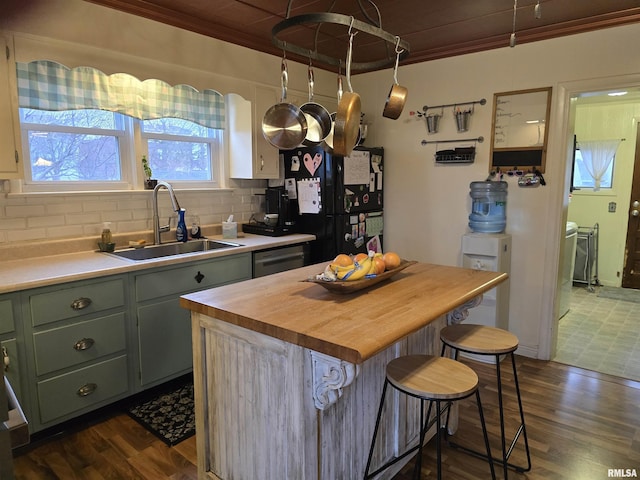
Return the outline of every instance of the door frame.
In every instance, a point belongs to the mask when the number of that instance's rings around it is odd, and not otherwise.
[[[575,119],[575,104],[571,98],[584,93],[630,88],[640,86],[640,74],[634,74],[560,83],[555,86],[553,90],[551,124],[558,126],[550,130],[548,153],[550,159],[564,159],[564,161],[549,161],[547,167],[549,179],[555,184],[550,192],[551,204],[549,211],[550,230],[545,242],[546,251],[544,273],[544,284],[553,288],[543,288],[542,301],[542,318],[539,325],[538,338],[539,338],[538,359],[549,360],[555,356],[557,344],[559,301],[558,294],[561,283],[563,254],[562,243],[565,235],[569,198],[568,192],[571,181],[572,156]]]
[[[639,282],[640,274],[632,275],[631,272],[634,262],[630,261],[630,257],[629,253],[631,246],[635,244],[640,234],[640,226],[639,222],[640,218],[632,215],[628,215],[627,220],[627,228],[625,246],[625,257],[624,257],[622,278],[621,282],[622,288],[640,288]],[[632,184],[630,197],[627,204],[627,211],[631,213],[632,207],[631,202],[635,199],[640,201],[640,148],[637,147],[640,145],[640,126],[636,123],[635,150],[632,177]],[[634,254],[634,260],[638,260],[636,257]],[[634,210],[640,210],[639,207]]]

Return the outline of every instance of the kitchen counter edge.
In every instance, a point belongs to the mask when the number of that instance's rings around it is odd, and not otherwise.
[[[223,239],[221,235],[207,237],[213,240],[222,240],[240,244],[239,247],[155,258],[146,260],[134,261],[96,251],[79,252],[0,262],[0,294],[10,293],[29,289],[110,275],[122,274],[130,272],[191,262],[262,250],[298,244],[315,240],[315,236],[306,234],[297,234],[275,237],[247,234],[236,239]]]

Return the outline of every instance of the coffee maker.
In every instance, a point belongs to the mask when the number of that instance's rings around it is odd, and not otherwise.
[[[291,215],[289,198],[286,190],[282,187],[270,188],[265,189],[265,214],[278,214],[278,220],[276,225],[268,225],[264,222],[252,221],[242,226],[243,232],[271,236],[279,236],[288,234],[294,231],[294,222]]]
[[[277,226],[282,229],[291,229],[293,222],[290,215],[289,198],[287,193],[281,186],[276,188],[267,188],[265,193],[266,195],[265,210],[267,214],[278,214],[278,222]]]

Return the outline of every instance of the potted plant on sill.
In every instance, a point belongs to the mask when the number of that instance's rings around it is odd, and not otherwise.
[[[151,178],[152,174],[152,171],[146,158],[146,156],[142,156],[142,164],[145,176],[144,185],[144,189],[154,189],[157,184],[157,180]]]

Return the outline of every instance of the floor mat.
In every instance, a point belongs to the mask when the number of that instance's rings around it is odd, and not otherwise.
[[[636,303],[640,303],[640,290],[628,288],[611,287],[603,286],[599,288],[597,296],[598,295],[599,297],[632,302]]]
[[[158,394],[150,399],[146,399],[128,407],[127,412],[131,417],[171,447],[195,434],[195,422],[193,388],[193,383],[188,384],[176,387],[172,390]]]

